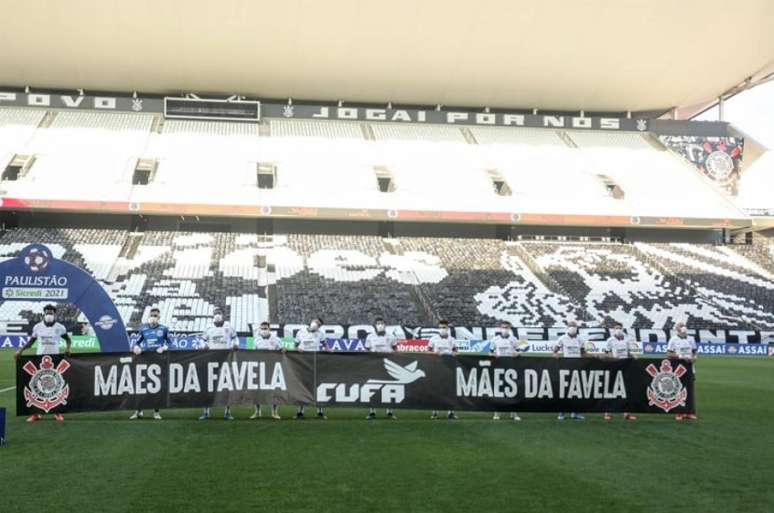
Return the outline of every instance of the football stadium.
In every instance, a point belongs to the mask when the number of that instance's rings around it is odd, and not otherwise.
[[[238,0],[171,2],[68,1],[6,2],[0,71],[0,512],[248,511],[772,513],[774,505],[774,137],[774,87],[774,2],[767,0],[506,1],[278,2]],[[763,132],[733,115],[750,97]]]

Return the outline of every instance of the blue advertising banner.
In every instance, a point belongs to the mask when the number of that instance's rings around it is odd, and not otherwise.
[[[772,356],[769,344],[727,344],[699,343],[697,347],[697,351],[699,355],[706,355],[710,356],[715,355],[748,356]],[[647,342],[642,344],[643,354],[666,354],[667,350],[667,343],[655,343]]]

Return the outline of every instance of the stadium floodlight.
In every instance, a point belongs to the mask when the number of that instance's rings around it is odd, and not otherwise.
[[[24,92],[27,94],[31,93],[30,92],[30,86],[26,85],[24,89]]]
[[[442,108],[442,105],[441,104],[437,104],[435,108],[436,111],[440,112]]]
[[[392,109],[392,103],[390,102],[388,102],[387,107],[387,109]]]
[[[337,105],[338,107],[342,107],[343,106],[343,102],[342,100],[338,100]]]
[[[490,109],[487,105],[485,108],[484,106],[484,112],[486,113],[490,113]]]
[[[292,98],[288,98],[288,102],[287,103],[288,105],[292,105],[293,101]]]
[[[137,99],[138,95],[137,96],[137,91],[133,91],[132,93],[132,97],[133,99]]]
[[[538,114],[538,110],[537,108],[533,108],[532,113],[533,115],[537,115]]]
[[[85,95],[84,89],[80,88],[78,88],[77,91],[80,97]]]

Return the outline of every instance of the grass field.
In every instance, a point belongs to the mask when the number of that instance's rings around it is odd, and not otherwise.
[[[698,423],[675,423],[670,416],[643,416],[635,423],[604,423],[598,415],[588,415],[586,422],[558,422],[549,414],[523,414],[523,422],[490,421],[490,414],[462,412],[460,421],[430,421],[427,411],[398,411],[400,421],[364,421],[364,409],[331,409],[329,421],[249,421],[250,406],[235,408],[236,421],[197,422],[198,410],[164,411],[164,421],[127,421],[128,412],[68,415],[64,424],[46,419],[30,426],[12,415],[7,425],[9,445],[0,451],[0,512],[38,512],[47,508],[81,512],[273,511],[286,512],[358,511],[479,512],[610,512],[771,513],[774,509],[774,359],[708,356],[700,361],[697,385]],[[0,391],[14,385],[12,351],[0,351]],[[15,413],[13,390],[0,393],[0,405]],[[285,407],[282,414],[289,417],[293,409]]]

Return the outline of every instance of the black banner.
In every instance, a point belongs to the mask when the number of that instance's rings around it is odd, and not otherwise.
[[[98,411],[143,408],[177,408],[248,403],[307,404],[369,407],[396,407],[410,409],[447,409],[492,411],[549,412],[563,411],[598,412],[682,413],[694,410],[693,371],[691,362],[661,359],[602,360],[597,358],[565,359],[546,357],[495,358],[482,356],[437,356],[429,354],[323,353],[287,353],[256,351],[178,351],[161,354],[145,353],[139,356],[110,353],[77,354],[67,358],[58,355],[22,357],[17,363],[17,415],[44,412]]]

